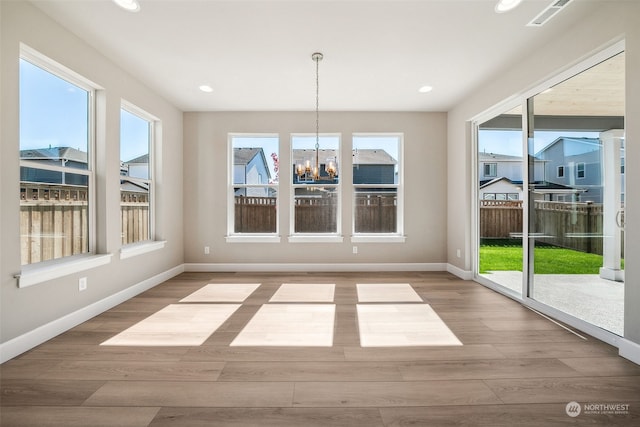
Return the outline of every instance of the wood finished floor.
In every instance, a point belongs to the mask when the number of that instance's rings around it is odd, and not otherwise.
[[[517,303],[472,282],[463,281],[444,273],[299,274],[258,274],[184,273],[122,304],[0,366],[1,391],[0,426],[340,426],[468,426],[640,425],[640,367],[617,356],[617,349],[590,337],[585,341]],[[333,347],[233,347],[229,345],[261,306],[267,303],[282,283],[335,283],[336,316]],[[174,304],[209,283],[263,283],[226,322],[199,347],[105,347],[101,343],[170,304]],[[460,346],[363,348],[359,344],[356,283],[410,283],[424,301],[429,304],[464,345]],[[582,414],[572,419],[564,410],[570,401],[599,404],[614,403],[630,405],[627,415]]]

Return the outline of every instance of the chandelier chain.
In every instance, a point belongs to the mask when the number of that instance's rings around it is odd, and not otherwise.
[[[316,111],[316,151],[319,147],[319,62],[321,58],[318,56],[315,57],[316,67],[316,107],[315,105]]]

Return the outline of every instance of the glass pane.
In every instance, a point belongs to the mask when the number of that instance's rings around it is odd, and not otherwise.
[[[523,280],[523,248],[522,244],[523,218],[522,200],[523,196],[523,141],[521,108],[517,107],[480,124],[478,133],[479,227],[479,261],[478,272],[480,276],[496,284],[508,289],[510,293],[521,296]]]
[[[121,212],[121,244],[127,244],[144,241],[151,239],[150,204],[150,185],[151,173],[150,166],[151,122],[136,115],[124,109],[121,109],[120,134],[120,172]]]
[[[235,233],[276,233],[277,229],[277,190],[271,187],[235,187],[234,230]]]
[[[294,136],[292,139],[292,160],[293,184],[313,184],[318,185],[337,184],[339,180],[339,151],[340,139],[336,136],[320,136],[317,149],[315,136]]]
[[[399,156],[398,158],[400,140],[398,136],[355,136],[353,139],[353,184],[398,184]]]
[[[21,261],[23,265],[85,253],[89,251],[88,232],[88,203],[89,195],[88,176],[66,172],[54,172],[37,169],[21,167],[20,206]]]
[[[88,169],[89,125],[89,92],[21,58],[20,63],[20,159],[35,161],[44,164],[83,169]]]
[[[233,184],[277,184],[279,180],[279,141],[278,137],[264,136],[248,137],[232,137],[233,161]]]
[[[374,190],[366,188],[356,188],[354,213],[355,233],[395,233],[397,230],[397,189],[386,189]]]
[[[337,188],[318,187],[314,187],[295,188],[294,206],[295,212],[295,233],[337,233]]]
[[[124,109],[121,109],[120,147],[121,175],[144,179],[150,179],[149,156],[150,151],[151,125],[149,121],[131,113]]]
[[[529,265],[533,272],[530,283],[530,291],[532,298],[587,322],[620,335],[623,331],[624,295],[624,225],[621,219],[624,211],[624,179],[621,166],[624,158],[624,54],[620,54],[530,99],[530,129],[529,159],[532,176],[530,184],[530,256]]]

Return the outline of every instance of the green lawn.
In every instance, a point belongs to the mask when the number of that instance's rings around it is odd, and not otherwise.
[[[602,263],[602,255],[585,253],[573,250],[549,246],[535,247],[535,274],[598,274]],[[522,271],[522,247],[497,243],[495,244],[480,245],[480,273],[485,273],[489,271]]]

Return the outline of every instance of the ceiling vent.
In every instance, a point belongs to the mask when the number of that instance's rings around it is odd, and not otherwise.
[[[555,0],[535,17],[532,21],[527,24],[527,26],[539,27],[543,25],[548,22],[548,21],[565,7],[574,0]]]

